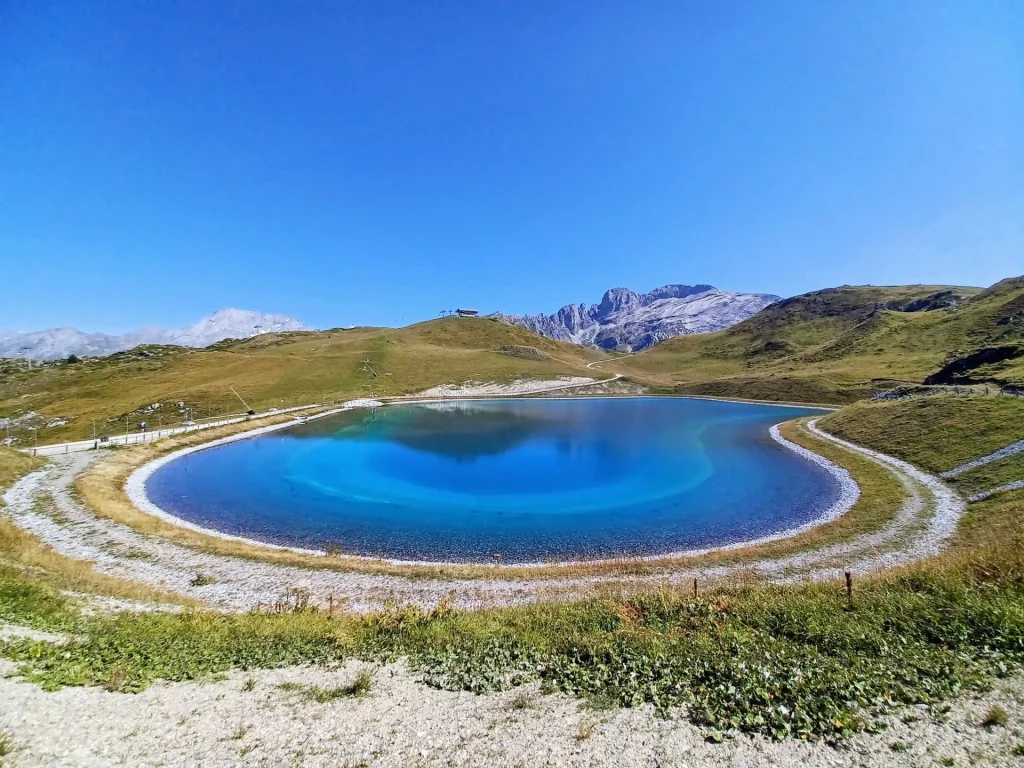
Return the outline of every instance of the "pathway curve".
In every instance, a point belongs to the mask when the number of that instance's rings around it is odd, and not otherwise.
[[[907,563],[940,552],[964,510],[963,501],[939,480],[899,460],[838,440],[810,423],[813,432],[881,464],[900,479],[909,495],[894,518],[880,530],[845,542],[785,557],[732,566],[678,568],[640,576],[557,577],[541,580],[516,579],[426,579],[278,565],[262,561],[203,553],[95,515],[75,498],[70,489],[76,476],[99,456],[94,452],[55,457],[48,466],[21,479],[4,496],[8,512],[17,524],[60,553],[93,563],[96,571],[200,599],[218,609],[239,611],[276,601],[290,588],[307,588],[317,603],[345,601],[349,610],[364,611],[378,609],[391,600],[430,608],[454,591],[456,607],[518,604],[537,600],[572,597],[594,584],[639,585],[650,583],[687,584],[694,578],[715,579],[753,572],[776,582],[836,578],[846,569],[858,574]],[[213,581],[203,586],[191,585],[197,573]]]

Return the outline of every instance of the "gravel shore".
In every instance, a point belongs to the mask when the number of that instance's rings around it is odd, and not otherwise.
[[[939,550],[965,509],[962,500],[939,480],[896,459],[848,444],[845,445],[892,470],[908,490],[908,498],[896,515],[882,530],[842,543],[794,555],[735,566],[690,568],[644,576],[618,577],[554,578],[541,581],[522,579],[413,579],[397,576],[284,566],[261,561],[198,552],[95,515],[69,492],[75,476],[100,456],[94,452],[57,457],[45,468],[20,480],[4,496],[8,512],[17,524],[60,553],[92,563],[97,571],[198,599],[217,609],[235,611],[275,602],[291,588],[307,589],[316,603],[326,605],[329,598],[353,611],[376,610],[389,601],[429,608],[454,593],[454,606],[462,608],[512,604],[576,596],[598,583],[629,587],[649,583],[688,584],[693,578],[718,579],[754,574],[780,582],[834,578],[848,570],[859,574],[910,562]],[[198,574],[203,576],[201,587],[192,584]],[[853,490],[847,486],[845,506]]]
[[[678,711],[668,718],[655,717],[650,707],[593,712],[582,701],[561,695],[541,695],[535,685],[500,694],[478,695],[429,689],[400,664],[379,667],[351,661],[336,670],[308,667],[233,673],[218,682],[157,684],[139,694],[112,693],[98,688],[68,688],[49,694],[32,684],[0,678],[0,730],[8,733],[13,749],[5,759],[7,768],[138,766],[201,766],[320,767],[365,766],[372,768],[419,766],[619,766],[630,768],[781,766],[785,768],[831,768],[838,765],[877,768],[949,765],[1020,766],[1024,760],[1012,751],[1024,742],[1024,676],[997,682],[996,689],[979,697],[957,701],[944,716],[912,708],[889,720],[889,729],[878,735],[860,734],[839,748],[796,740],[780,742],[745,736],[714,745]],[[374,674],[369,695],[318,703],[302,693],[309,686],[329,689],[346,684],[363,668]],[[988,729],[980,725],[992,706],[1000,706],[1008,715],[1007,726]],[[14,665],[0,661],[0,672],[9,672]]]

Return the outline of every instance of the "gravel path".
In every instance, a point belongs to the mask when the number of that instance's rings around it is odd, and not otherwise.
[[[986,456],[973,460],[953,469],[941,473],[941,477],[946,478],[950,478],[984,465],[998,460],[1024,451],[1024,439]]]
[[[968,497],[968,501],[973,502],[986,499],[997,493],[1024,488],[1024,480],[1019,480],[994,488],[973,494]]]
[[[326,604],[329,596],[353,611],[375,610],[390,601],[430,608],[454,591],[454,605],[461,608],[514,604],[576,596],[594,584],[637,585],[648,583],[686,584],[696,577],[705,580],[755,573],[778,582],[834,578],[846,570],[861,574],[912,561],[939,551],[965,509],[962,501],[939,480],[895,459],[844,442],[846,446],[889,468],[908,489],[908,498],[896,515],[882,530],[846,542],[790,556],[733,566],[691,568],[642,576],[619,577],[555,578],[539,581],[520,579],[412,579],[396,576],[277,565],[261,561],[202,553],[94,515],[73,497],[69,490],[76,475],[99,456],[89,452],[54,458],[47,467],[20,480],[4,496],[8,512],[17,524],[62,554],[92,562],[97,571],[199,599],[218,609],[237,611],[276,601],[291,588],[308,589],[315,603]],[[850,482],[846,487],[842,512],[852,504]],[[203,574],[205,586],[192,586],[196,574]],[[815,428],[810,427],[825,438],[841,442]]]
[[[468,382],[461,384],[445,384],[428,389],[409,397],[414,398],[454,398],[496,396],[511,396],[574,389],[602,382],[608,382],[621,378],[621,374],[614,374],[608,379],[598,380],[590,377],[564,376],[551,380],[521,379],[506,383],[484,382]],[[393,401],[400,401],[404,398],[392,398]]]
[[[567,696],[538,694],[536,686],[485,696],[427,688],[401,665],[378,667],[351,661],[341,668],[302,667],[234,673],[221,682],[157,684],[140,694],[111,693],[98,688],[68,688],[49,694],[33,684],[0,678],[0,731],[6,732],[13,748],[3,763],[10,768],[133,766],[245,766],[310,768],[440,766],[620,766],[624,768],[780,766],[786,768],[961,766],[1020,766],[1024,760],[1012,751],[1024,742],[1024,677],[998,681],[996,689],[980,697],[958,700],[943,718],[915,708],[891,720],[887,731],[879,735],[860,734],[841,748],[795,740],[776,742],[745,736],[713,745],[678,712],[669,718],[656,718],[650,707],[595,712]],[[350,682],[360,669],[370,669],[375,677],[368,696],[320,703],[280,685],[334,687]],[[979,725],[993,705],[1008,712],[1008,726],[988,729]],[[0,674],[12,670],[10,662],[0,662]]]

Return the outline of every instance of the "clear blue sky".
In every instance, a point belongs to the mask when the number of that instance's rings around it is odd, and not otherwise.
[[[845,283],[986,283],[1024,272],[1024,4],[1018,1],[833,2],[366,2],[0,0],[0,328],[31,329],[61,325],[115,333],[151,323],[177,327],[226,306],[287,313],[315,326],[409,323],[460,305],[488,311],[553,311],[566,302],[596,301],[607,287],[642,289],[676,281],[787,295]]]

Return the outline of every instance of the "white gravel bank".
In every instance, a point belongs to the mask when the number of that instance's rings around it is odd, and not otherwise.
[[[609,381],[619,378],[618,374],[609,379],[600,380],[589,377],[563,376],[553,380],[520,379],[507,383],[483,382],[468,382],[461,384],[449,384],[437,386],[423,391],[413,397],[431,397],[446,398],[519,395],[574,388],[593,384],[599,381]]]
[[[429,608],[454,591],[456,607],[511,604],[573,596],[594,584],[686,583],[694,578],[724,578],[753,572],[777,582],[833,578],[847,569],[859,574],[910,561],[938,550],[963,512],[963,503],[938,480],[894,459],[854,446],[849,447],[888,467],[904,484],[910,495],[893,520],[881,530],[843,543],[786,557],[734,566],[691,568],[645,576],[572,578],[562,577],[539,581],[520,579],[411,579],[395,576],[282,566],[260,561],[202,553],[93,515],[67,492],[75,476],[97,455],[88,453],[56,458],[49,466],[22,479],[5,494],[8,511],[17,524],[63,554],[92,562],[98,571],[197,598],[223,610],[247,610],[259,603],[273,603],[290,588],[308,589],[316,603],[326,604],[329,598],[356,611],[374,610],[390,600]],[[200,587],[191,585],[197,573],[213,582]],[[933,491],[936,504],[922,488],[926,486]]]
[[[48,694],[35,685],[0,678],[0,730],[8,733],[13,749],[4,761],[8,768],[147,766],[220,768],[230,766],[306,768],[441,766],[533,766],[652,768],[746,768],[753,765],[786,768],[832,768],[843,765],[876,768],[934,766],[951,757],[954,765],[1021,766],[1012,749],[1024,741],[1024,677],[999,681],[995,690],[977,698],[962,699],[941,719],[921,710],[908,710],[917,720],[909,724],[891,716],[888,731],[878,735],[859,734],[841,749],[797,740],[774,742],[746,735],[719,745],[705,742],[702,731],[677,715],[668,719],[655,717],[650,707],[596,712],[587,710],[579,700],[560,695],[540,695],[534,687],[485,696],[428,689],[401,665],[373,667],[374,681],[368,697],[317,703],[279,687],[283,683],[329,688],[345,684],[366,665],[354,661],[337,670],[308,667],[233,673],[223,682],[157,684],[140,694],[110,693],[98,688],[68,688]],[[1002,707],[1010,717],[1007,727],[987,729],[979,725],[992,706]],[[0,661],[0,673],[14,666]]]

